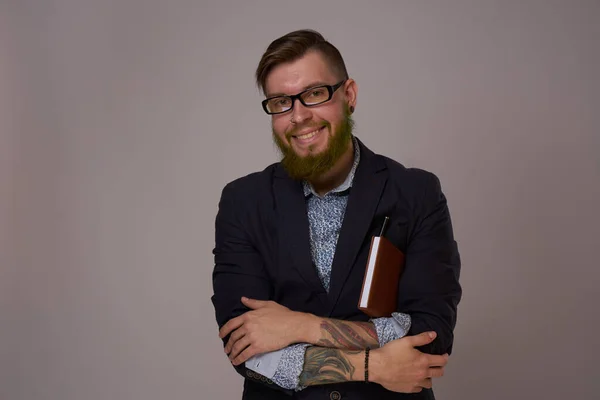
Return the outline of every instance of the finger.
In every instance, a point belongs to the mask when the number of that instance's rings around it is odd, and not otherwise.
[[[447,365],[448,360],[448,356],[446,355],[429,355],[428,353],[427,358],[427,364],[431,367],[443,367]]]
[[[418,384],[418,386],[427,389],[431,389],[432,387],[432,382],[431,378],[426,378]]]
[[[246,329],[244,329],[244,325],[238,329],[234,331],[233,332],[230,337],[225,347],[225,353],[229,354],[234,344],[241,338],[246,334]]]
[[[251,342],[248,336],[244,336],[244,337],[237,341],[233,346],[231,351],[229,355],[229,359],[233,361],[237,356],[251,344]]]
[[[431,378],[438,378],[443,376],[444,374],[444,368],[442,367],[433,367],[428,369],[428,376]]]
[[[229,333],[238,328],[243,324],[243,315],[237,317],[230,320],[220,329],[219,333],[219,337],[222,339],[226,337]]]
[[[410,340],[412,347],[417,347],[429,344],[430,343],[435,339],[437,335],[436,332],[430,331],[432,332],[424,332],[420,334],[413,336],[406,337]]]
[[[249,346],[238,356],[232,361],[233,364],[237,366],[245,362],[252,357],[257,354],[258,354],[258,351],[256,351],[254,346]]]
[[[242,297],[241,300],[244,305],[252,309],[258,309],[266,307],[268,305],[268,301],[265,301],[247,298],[248,297]]]

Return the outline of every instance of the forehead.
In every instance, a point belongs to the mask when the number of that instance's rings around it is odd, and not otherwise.
[[[265,89],[265,95],[270,96],[276,94],[294,94],[316,84],[335,84],[335,75],[320,52],[312,51],[306,54],[302,57],[294,61],[278,65],[270,72],[266,80]]]

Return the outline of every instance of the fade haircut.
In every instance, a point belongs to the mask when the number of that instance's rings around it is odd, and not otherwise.
[[[270,72],[277,66],[284,63],[292,62],[302,57],[310,51],[317,51],[324,57],[326,62],[334,73],[340,80],[349,78],[347,72],[344,61],[338,49],[329,42],[325,40],[321,34],[313,30],[306,29],[291,32],[273,41],[268,47],[264,53],[259,63],[255,74],[257,86],[262,93],[265,93],[265,87],[267,78]]]

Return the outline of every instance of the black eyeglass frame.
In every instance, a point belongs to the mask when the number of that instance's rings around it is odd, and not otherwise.
[[[314,107],[325,103],[331,100],[336,90],[344,84],[347,80],[347,78],[334,85],[320,85],[313,87],[307,89],[297,94],[293,95],[282,95],[270,97],[262,101],[262,106],[265,112],[270,115],[275,115],[285,113],[293,110],[296,98],[301,102],[303,106],[308,107]],[[319,88],[326,88],[328,92],[328,98],[321,102],[314,104],[306,104],[301,96],[307,92],[314,90]],[[267,103],[271,100],[277,98],[290,98],[292,104],[290,108],[284,111],[276,112],[269,112],[267,107]]]

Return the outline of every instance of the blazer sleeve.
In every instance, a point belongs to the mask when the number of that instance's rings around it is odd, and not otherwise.
[[[405,268],[399,286],[399,310],[411,316],[411,326],[408,335],[414,335],[431,330],[437,333],[436,339],[431,344],[418,348],[422,351],[433,354],[452,353],[453,333],[457,318],[457,307],[462,295],[462,291],[459,279],[461,264],[457,244],[454,238],[451,220],[445,195],[443,194],[439,180],[434,174],[422,171],[425,176],[420,204],[416,204],[417,216],[414,230],[409,240],[406,253]]]
[[[219,329],[229,320],[250,310],[241,303],[241,296],[262,300],[269,300],[272,292],[270,281],[264,267],[264,263],[261,256],[253,245],[248,232],[248,219],[244,217],[248,194],[243,195],[233,182],[229,184],[223,189],[215,222],[214,270],[212,275],[213,293],[211,298],[215,311],[216,319]],[[271,388],[291,394],[292,392],[278,386],[269,379],[247,368],[242,364],[233,368],[246,379],[261,383]],[[223,338],[223,346],[228,342],[229,336]]]

